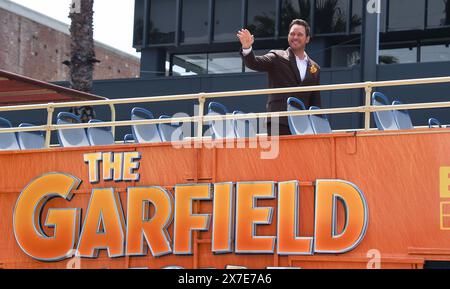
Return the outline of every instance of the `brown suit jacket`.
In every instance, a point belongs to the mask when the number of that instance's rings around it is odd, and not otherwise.
[[[255,56],[253,51],[246,56],[241,55],[246,66],[252,70],[268,72],[268,76],[269,88],[279,88],[301,86],[320,85],[320,68],[318,64],[309,58],[306,74],[304,80],[302,81],[298,70],[294,53],[289,48],[285,50],[272,50],[268,53],[262,56]],[[292,96],[296,97],[303,101],[307,109],[313,105],[320,107],[321,103],[320,94],[319,90],[313,92],[309,92],[282,94],[277,94],[269,95],[266,106],[267,112],[282,111],[287,111],[287,99]],[[287,118],[280,118],[280,124],[288,126]],[[310,67],[316,67],[316,71]]]

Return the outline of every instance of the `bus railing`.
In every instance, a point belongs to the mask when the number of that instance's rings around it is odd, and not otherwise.
[[[204,123],[216,120],[225,120],[280,117],[305,115],[355,113],[364,113],[364,131],[370,131],[370,114],[377,111],[446,108],[450,107],[450,101],[392,105],[374,106],[370,102],[374,88],[426,84],[450,83],[450,77],[437,77],[431,78],[353,83],[313,86],[266,89],[233,91],[189,94],[112,99],[87,101],[8,106],[0,107],[0,112],[13,111],[42,110],[47,110],[47,124],[38,126],[5,128],[0,129],[0,133],[32,131],[46,131],[46,148],[50,147],[51,131],[66,129],[96,127],[111,127],[114,135],[115,127],[145,124],[154,124],[180,122],[190,122],[197,123],[197,138],[201,139]],[[333,108],[329,108],[317,110],[288,111],[255,113],[232,115],[204,115],[206,100],[229,97],[252,96],[270,94],[282,94],[315,91],[324,91],[343,90],[364,88],[365,94],[364,106]],[[187,117],[176,117],[167,119],[135,120],[116,121],[116,105],[146,103],[169,101],[181,101],[183,100],[198,100],[198,115]],[[111,121],[92,123],[68,124],[58,125],[53,123],[53,114],[55,109],[82,106],[99,106],[108,105],[111,110]]]

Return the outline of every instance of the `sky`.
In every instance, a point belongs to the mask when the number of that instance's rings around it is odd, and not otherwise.
[[[133,30],[134,8],[134,0],[122,0],[118,1],[104,0],[94,0],[94,39],[98,41],[138,57],[140,56],[132,46]],[[70,25],[70,20],[68,17],[70,4],[73,0],[9,0],[11,1]]]

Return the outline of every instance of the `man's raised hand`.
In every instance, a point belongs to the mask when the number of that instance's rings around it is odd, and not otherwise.
[[[241,43],[243,49],[247,49],[251,47],[254,42],[254,36],[246,29],[242,29],[238,31],[237,36],[239,40]]]

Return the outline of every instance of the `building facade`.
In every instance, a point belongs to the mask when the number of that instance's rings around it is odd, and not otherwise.
[[[235,34],[242,27],[248,27],[256,37],[254,48],[260,54],[271,49],[287,48],[287,36],[288,25],[292,18],[302,17],[308,20],[312,28],[312,40],[307,49],[308,54],[321,65],[321,84],[334,84],[434,77],[450,75],[450,51],[449,0],[380,0],[380,15],[375,6],[368,10],[366,5],[373,0],[163,0],[135,0],[134,48],[141,52],[139,78],[129,79],[106,79],[93,81],[93,93],[110,98],[126,98],[268,88],[266,73],[253,72],[245,68],[238,53],[240,46]],[[450,84],[426,85],[375,88],[390,98],[408,103],[449,101]],[[363,89],[322,91],[322,109],[364,105],[365,95]],[[266,95],[219,99],[230,111],[265,112]],[[181,101],[168,103],[155,103],[144,107],[152,111],[155,117],[183,112],[193,116],[196,101]],[[448,109],[409,110],[414,126],[425,126],[429,117],[438,118],[443,123],[450,124]],[[363,114],[359,113],[329,115],[332,129],[353,129],[362,127]],[[131,104],[117,107],[117,120],[130,120]],[[106,120],[110,118],[109,109],[96,108],[98,118]],[[131,130],[122,126],[118,131],[119,138]],[[18,122],[20,117],[13,115],[10,119]],[[69,86],[67,82],[57,82],[61,85]],[[42,118],[40,122],[45,123],[46,119]]]
[[[256,40],[253,47],[258,55],[273,49],[284,49],[288,47],[287,38],[289,22],[295,18],[303,18],[310,22],[312,38],[306,52],[321,66],[321,85],[446,76],[450,75],[450,0],[135,0],[134,38],[133,47],[141,53],[141,65],[140,78],[134,81],[99,81],[94,83],[94,92],[111,98],[167,95],[191,93],[267,88],[267,74],[250,71],[243,64],[239,54],[240,44],[236,37],[236,32],[243,27],[250,29]],[[448,101],[449,84],[397,87],[375,89],[402,103]],[[364,90],[322,91],[322,108],[328,108],[364,105]],[[255,112],[265,111],[265,95],[238,98],[220,99],[231,111],[236,110]],[[362,113],[329,115],[332,129],[360,128],[362,124]],[[414,125],[426,125],[429,117],[437,117],[445,123],[450,123],[450,116],[445,109],[410,111]],[[179,103],[168,106],[161,104],[150,106],[155,115],[185,112],[192,115],[192,103]],[[119,118],[129,118],[129,111],[119,112]]]
[[[133,46],[142,53],[142,63],[141,72],[143,76],[162,75],[165,70],[163,58],[168,63],[169,71],[166,75],[184,75],[250,72],[242,63],[238,54],[239,45],[235,33],[242,27],[248,28],[255,36],[254,49],[260,54],[272,49],[283,49],[287,47],[288,26],[292,19],[299,18],[307,20],[311,26],[312,40],[307,50],[309,55],[323,67],[330,68],[358,66],[365,49],[362,45],[365,36],[364,29],[370,28],[365,20],[370,13],[380,13],[379,30],[379,54],[378,63],[382,65],[389,64],[436,62],[450,61],[450,0],[269,0],[136,0],[134,36]],[[371,46],[378,45],[374,39],[369,42]]]
[[[70,59],[70,39],[69,26],[65,24],[10,1],[0,0],[0,68],[12,72],[45,81],[61,81],[68,80],[69,68],[61,63]],[[134,78],[139,76],[139,69],[140,63],[138,58],[101,43],[95,41],[95,48],[96,58],[102,62],[95,64],[94,79]]]

